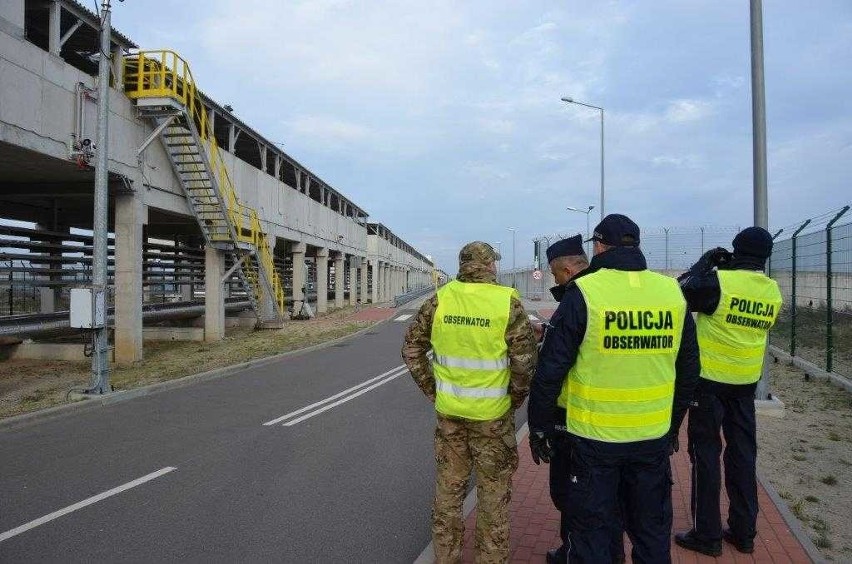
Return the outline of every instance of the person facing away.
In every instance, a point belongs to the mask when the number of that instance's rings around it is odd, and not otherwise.
[[[544,341],[530,394],[529,417],[531,448],[547,455],[549,449],[543,431],[553,425],[554,407],[565,383],[567,387],[565,425],[572,444],[571,465],[565,501],[569,535],[566,558],[569,563],[608,563],[617,558],[611,540],[619,509],[632,545],[632,562],[660,564],[670,562],[672,516],[670,455],[700,372],[694,323],[675,279],[649,271],[639,246],[640,228],[626,216],[611,213],[596,226],[593,237],[595,254],[587,271],[567,287]]]
[[[555,411],[555,419],[558,423],[544,434],[550,448],[550,456],[544,455],[544,462],[549,462],[549,479],[551,500],[560,513],[560,536],[563,542],[559,547],[549,550],[546,555],[546,563],[551,564],[561,564],[566,563],[569,537],[567,507],[565,503],[571,465],[571,441],[564,424],[566,400],[564,394],[560,394]],[[589,265],[580,234],[556,242],[548,247],[546,251],[547,260],[556,285],[549,290],[556,301],[560,302],[569,284],[573,280],[582,275]],[[624,562],[621,520],[616,519],[611,538],[614,562]],[[533,455],[535,464],[540,463],[539,450],[534,448]],[[567,392],[567,387],[563,386],[563,392]]]
[[[437,421],[435,433],[436,489],[432,517],[432,534],[436,561],[441,564],[461,562],[464,523],[462,505],[472,470],[477,474],[477,517],[475,535],[476,561],[486,563],[509,562],[509,505],[511,497],[511,478],[518,465],[514,412],[525,401],[537,357],[537,347],[531,326],[516,290],[497,284],[495,263],[500,257],[488,243],[476,241],[463,246],[459,254],[459,270],[457,278],[439,289],[436,295],[424,303],[406,333],[402,356],[416,384],[435,406]],[[426,355],[431,349],[434,355],[431,363]]]
[[[693,526],[691,530],[676,535],[675,542],[684,548],[713,556],[722,554],[722,538],[743,553],[753,553],[758,509],[756,474],[757,443],[754,399],[757,382],[761,377],[768,333],[775,322],[782,304],[782,297],[776,282],[764,274],[765,263],[772,253],[772,236],[762,227],[748,227],[733,239],[733,255],[721,247],[708,251],[679,280],[689,308],[698,314],[697,330],[701,357],[701,377],[693,405],[689,409],[688,432],[688,449],[692,465],[692,484],[691,507]],[[722,530],[720,506],[720,457],[722,450],[720,429],[725,438],[724,461],[726,490],[729,498],[728,527]]]

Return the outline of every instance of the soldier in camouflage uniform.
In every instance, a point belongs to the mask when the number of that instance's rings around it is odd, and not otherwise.
[[[407,331],[402,356],[416,383],[429,400],[436,404],[437,420],[435,443],[437,470],[432,529],[434,549],[437,563],[456,563],[461,561],[464,524],[462,506],[471,472],[475,468],[477,475],[477,519],[475,535],[476,561],[484,563],[509,562],[509,506],[511,495],[511,479],[518,463],[513,413],[525,401],[537,358],[536,340],[527,315],[515,290],[497,285],[495,262],[500,257],[488,243],[474,242],[462,248],[459,257],[460,266],[457,279],[440,290],[438,294],[425,302]],[[442,363],[453,361],[467,369],[475,362],[502,362],[502,382],[508,382],[502,389],[469,387],[477,376],[468,381],[451,378]],[[448,315],[447,304],[438,311],[441,297],[466,313],[482,309],[482,302],[494,299],[494,303],[508,306],[494,318],[495,329],[505,327],[503,334],[490,333],[499,343],[483,343],[480,330],[490,327],[493,319]],[[460,323],[466,327],[450,329],[452,337],[440,337],[460,357],[477,357],[478,352],[489,346],[501,351],[502,359],[487,361],[448,358],[441,353],[444,348],[437,340],[448,323]],[[461,406],[471,410],[461,417],[453,406]],[[434,366],[426,356],[434,348],[436,361]],[[464,349],[468,335],[474,345]],[[469,369],[451,374],[472,373]],[[459,298],[465,305],[457,306]]]

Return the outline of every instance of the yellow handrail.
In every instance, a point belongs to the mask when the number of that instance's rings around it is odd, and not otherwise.
[[[201,138],[208,146],[208,154],[212,172],[217,177],[221,195],[224,199],[230,223],[233,227],[236,241],[250,244],[255,248],[259,266],[268,273],[273,292],[273,297],[283,313],[285,305],[283,282],[275,268],[272,254],[256,210],[240,202],[220,154],[215,135],[208,128],[208,118],[188,64],[175,52],[168,50],[153,50],[127,56],[123,62],[123,74],[125,82],[125,92],[131,99],[150,98],[169,98],[178,102],[184,107],[188,117],[195,122]],[[252,262],[248,260],[249,266],[246,270],[256,293],[260,291],[260,283],[252,271]],[[230,240],[229,234],[214,235],[215,240]]]

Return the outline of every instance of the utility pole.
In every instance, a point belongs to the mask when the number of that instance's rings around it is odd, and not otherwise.
[[[766,147],[765,99],[763,40],[762,11],[762,0],[750,0],[751,81],[752,93],[753,153],[753,201],[754,225],[768,230],[767,162]],[[765,361],[761,378],[756,387],[755,398],[759,400],[770,399],[769,386],[769,363]]]
[[[103,0],[101,11],[100,57],[99,61],[98,84],[97,144],[96,153],[94,199],[93,256],[93,315],[97,316],[98,304],[102,304],[103,323],[93,328],[92,383],[89,393],[102,394],[110,391],[109,378],[107,317],[106,313],[108,276],[107,268],[108,224],[108,126],[111,35],[110,0]]]

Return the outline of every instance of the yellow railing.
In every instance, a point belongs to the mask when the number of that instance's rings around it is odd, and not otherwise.
[[[283,313],[285,304],[283,283],[275,268],[272,254],[256,210],[241,203],[222,159],[214,133],[208,127],[208,117],[188,65],[178,54],[168,50],[143,51],[125,58],[123,72],[125,83],[125,92],[131,99],[148,98],[169,98],[178,102],[184,107],[188,117],[194,121],[201,138],[208,146],[208,156],[212,171],[217,177],[221,195],[224,199],[230,222],[233,226],[236,241],[251,244],[256,249],[259,266],[268,273],[276,302]],[[259,300],[260,281],[255,273],[256,267],[252,260],[247,258],[248,266],[246,270],[256,296]],[[231,241],[231,234],[217,233],[213,235],[214,240]]]

